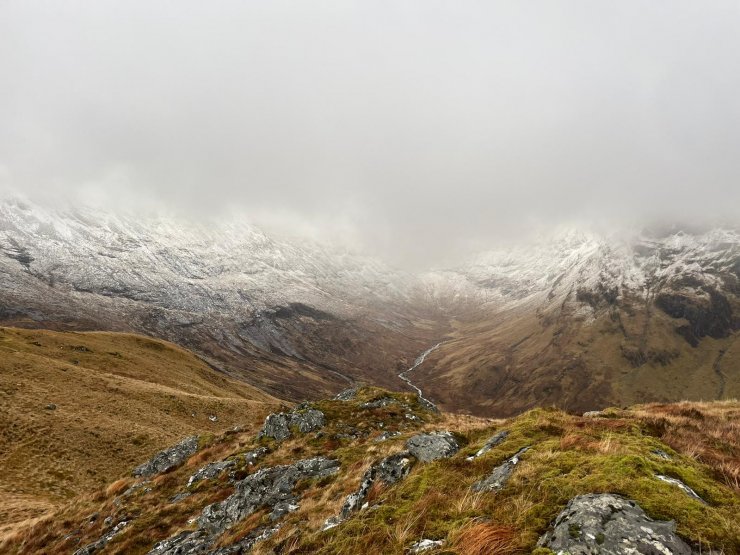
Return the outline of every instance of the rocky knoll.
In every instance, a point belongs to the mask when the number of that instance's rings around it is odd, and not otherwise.
[[[391,393],[373,388],[358,388],[351,396],[301,405],[269,416],[261,429],[230,430],[219,437],[191,438],[155,456],[138,478],[127,477],[89,498],[76,500],[50,521],[35,523],[12,543],[0,541],[0,553],[14,555],[42,553],[185,555],[236,555],[250,552],[280,554],[401,554],[594,555],[649,555],[740,554],[740,496],[732,478],[718,478],[732,466],[728,457],[711,466],[695,459],[738,454],[735,437],[740,406],[736,403],[656,406],[602,410],[599,418],[572,415],[553,409],[538,409],[501,422],[431,412],[412,394]],[[695,434],[700,425],[713,433]]]

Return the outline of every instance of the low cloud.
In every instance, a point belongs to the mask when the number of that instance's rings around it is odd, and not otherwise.
[[[75,195],[119,205],[165,205],[194,217],[209,217],[235,209],[268,226],[287,232],[344,241],[406,266],[424,266],[456,258],[462,251],[522,236],[539,227],[577,221],[630,225],[647,221],[739,221],[740,199],[740,10],[736,2],[534,2],[193,2],[7,2],[0,4],[0,180],[32,196]]]

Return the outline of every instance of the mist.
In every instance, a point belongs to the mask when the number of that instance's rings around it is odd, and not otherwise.
[[[235,2],[52,2],[4,0],[0,8],[0,183],[39,200],[60,196],[132,206],[162,205],[195,218],[212,218],[235,209],[266,228],[348,243],[402,266],[427,266],[546,227],[578,221],[629,227],[650,222],[740,222],[740,4],[731,1],[693,2],[671,1],[397,2]]]

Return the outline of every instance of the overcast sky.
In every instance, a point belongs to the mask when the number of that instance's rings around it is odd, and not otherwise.
[[[193,215],[214,215],[235,205],[260,222],[302,234],[308,230],[358,243],[399,263],[418,264],[526,232],[531,226],[585,220],[626,222],[659,218],[671,220],[740,219],[740,1],[533,1],[275,1],[0,1],[0,182],[41,198],[59,192],[109,198],[113,202],[161,203]]]

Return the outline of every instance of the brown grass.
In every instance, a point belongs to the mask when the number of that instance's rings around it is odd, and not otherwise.
[[[461,555],[513,555],[520,552],[516,541],[517,533],[511,528],[490,523],[481,522],[473,524],[463,528],[456,535],[453,545],[456,552]]]
[[[652,404],[636,407],[633,412],[652,434],[656,436],[677,451],[709,466],[715,471],[717,478],[736,491],[740,491],[740,401],[728,400],[723,402],[702,403],[684,402],[676,404]]]
[[[234,426],[261,422],[275,401],[252,387],[230,379],[214,371],[193,354],[169,343],[129,334],[61,332],[0,328],[0,524],[0,531],[8,531],[14,523],[38,518],[79,494],[102,488],[148,458],[157,451],[191,434],[218,433]],[[211,413],[218,416],[217,423],[208,419]]]

